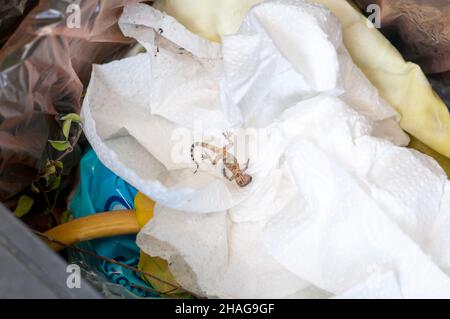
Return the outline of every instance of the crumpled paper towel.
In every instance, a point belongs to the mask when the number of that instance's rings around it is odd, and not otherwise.
[[[367,19],[356,6],[353,0],[310,0],[311,2],[321,4],[333,12],[338,18],[341,23],[344,43],[355,63],[375,86],[379,92],[380,96],[402,115],[400,127],[413,136],[408,147],[418,150],[436,159],[450,177],[450,116],[444,102],[433,90],[421,69],[418,65],[406,61],[391,43]],[[212,40],[219,41],[219,35],[229,35],[237,32],[244,16],[251,6],[265,0],[209,0],[205,7],[205,0],[155,0],[154,5],[161,10],[174,17],[190,30],[195,33]],[[403,1],[386,2],[382,4],[396,6]],[[433,86],[445,101],[445,96],[433,82]],[[421,12],[417,8],[409,7],[408,12]],[[432,6],[437,7],[442,6],[443,0],[439,4],[435,1]],[[436,38],[423,32],[422,37]],[[405,0],[404,2],[421,2],[418,0]],[[420,7],[430,6],[422,1]],[[382,10],[383,14],[389,12],[391,10]],[[383,27],[386,27],[386,22],[383,18]],[[427,24],[432,25],[433,20],[429,20]],[[429,49],[433,50],[432,46],[427,45]],[[439,15],[433,15],[434,19]]]
[[[136,38],[149,53],[94,68],[82,111],[87,137],[103,163],[142,192],[156,201],[155,216],[138,235],[138,244],[145,253],[169,260],[170,268],[181,285],[202,295],[230,298],[341,297],[450,297],[450,282],[445,272],[450,270],[450,242],[448,233],[450,212],[450,183],[441,168],[431,158],[403,147],[410,141],[398,125],[399,115],[380,98],[376,90],[353,63],[343,44],[338,20],[325,8],[299,0],[265,1],[251,9],[237,34],[222,37],[222,44],[210,42],[191,33],[174,19],[144,4],[127,6],[119,22],[124,35]],[[257,157],[251,159],[249,171],[254,181],[244,189],[222,177],[220,168],[202,163],[196,176],[189,152],[173,152],[181,146],[188,149],[203,128],[213,144],[226,143],[219,138],[222,131],[234,131],[238,137],[251,129],[265,136]],[[243,164],[248,158],[238,158]]]

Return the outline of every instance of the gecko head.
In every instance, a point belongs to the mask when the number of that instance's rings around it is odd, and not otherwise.
[[[252,179],[252,178],[250,175],[242,173],[238,173],[235,178],[236,182],[240,187],[244,187],[251,183]]]

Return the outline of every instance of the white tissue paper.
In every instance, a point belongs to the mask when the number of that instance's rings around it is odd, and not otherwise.
[[[147,53],[94,68],[82,111],[86,135],[101,161],[115,173],[157,202],[154,217],[138,235],[138,246],[148,254],[169,260],[172,273],[185,288],[208,297],[237,298],[415,298],[450,297],[450,183],[442,169],[431,158],[404,147],[410,141],[398,125],[399,115],[380,98],[376,90],[353,63],[342,42],[339,22],[335,16],[321,6],[298,0],[264,1],[252,8],[237,33],[222,38],[222,44],[210,42],[191,33],[173,18],[149,6],[142,4],[126,6],[119,25],[126,36],[134,37],[147,49]],[[253,136],[244,140],[249,148],[257,146],[257,156],[251,158],[248,173],[254,178],[247,187],[242,188],[224,178],[221,165],[213,166],[202,160],[197,175],[188,150],[193,142],[206,141],[221,147],[227,143],[220,133],[230,131],[239,137],[252,132]],[[237,156],[240,163],[246,163],[247,157]]]

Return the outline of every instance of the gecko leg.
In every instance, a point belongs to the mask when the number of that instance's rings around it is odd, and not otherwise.
[[[217,154],[214,160],[214,165],[216,165],[220,160],[221,158],[222,160],[222,154],[218,154],[218,156]]]
[[[228,179],[229,181],[233,181],[235,178],[235,176],[229,177],[226,171],[226,170],[225,166],[223,169],[223,173],[224,177]]]
[[[226,150],[228,150],[234,146],[234,142],[231,137],[232,137],[232,133],[228,132],[224,132],[226,133],[223,133],[223,135],[227,141],[229,143],[223,148]]]
[[[224,139],[227,139],[229,141],[231,141],[232,133],[228,131],[225,132],[221,134],[226,138]]]
[[[243,173],[247,171],[249,167],[249,165],[250,159],[248,159],[245,166],[242,170]]]
[[[205,160],[209,160],[213,166],[217,164],[218,160],[217,157],[213,159],[209,154],[205,152],[205,153],[202,154],[202,159]]]

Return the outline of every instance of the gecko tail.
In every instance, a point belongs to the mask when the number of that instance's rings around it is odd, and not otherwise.
[[[196,165],[196,169],[193,173],[193,174],[197,174],[197,173],[199,169],[199,165],[196,161],[195,163]]]
[[[195,160],[194,155],[194,151],[196,146],[198,146],[198,143],[194,143],[193,145],[192,143],[191,150],[191,158],[193,162],[196,166],[196,171],[195,169],[194,174],[196,174],[198,172],[199,168],[199,163]]]

